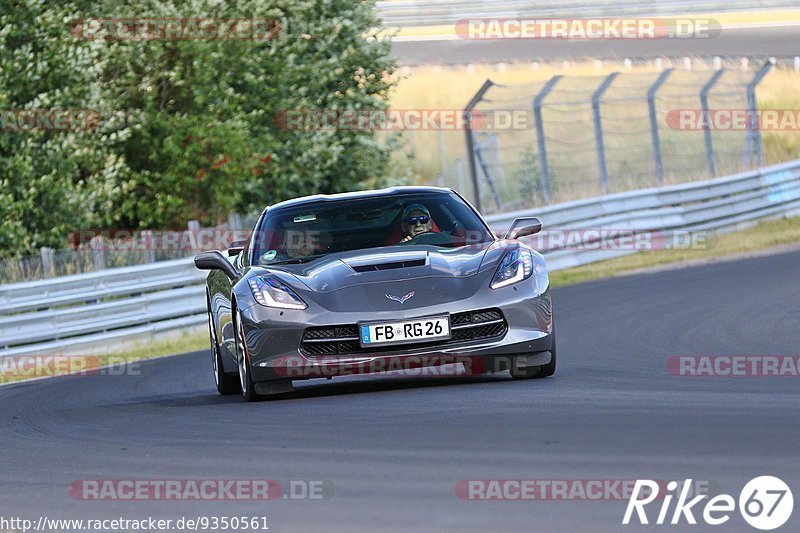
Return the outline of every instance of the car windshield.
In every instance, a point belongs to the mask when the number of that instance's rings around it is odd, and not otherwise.
[[[269,211],[260,228],[255,243],[255,263],[264,265],[271,264],[308,262],[331,253],[398,245],[428,245],[436,247],[456,247],[491,242],[494,238],[474,211],[453,193],[420,193],[390,196],[344,199],[340,201],[317,201],[295,206],[280,207]]]

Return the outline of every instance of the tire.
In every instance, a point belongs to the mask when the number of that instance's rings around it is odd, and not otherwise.
[[[550,363],[544,365],[516,368],[516,358],[512,359],[512,364],[510,370],[511,376],[515,379],[537,379],[549,377],[555,374],[557,364],[556,349],[556,340],[555,333],[553,333],[553,339],[550,352],[551,354],[551,359]]]
[[[212,371],[216,387],[220,395],[229,395],[242,392],[236,374],[229,374],[224,371],[224,367],[222,363],[221,354],[217,337],[211,309],[209,303],[208,308],[208,317],[210,341],[210,346],[212,362]]]
[[[240,390],[244,399],[248,402],[258,401],[259,397],[255,392],[255,388],[250,367],[246,344],[244,340],[243,327],[240,314],[236,308],[235,302],[233,302],[234,316],[234,332],[237,357],[237,362],[239,369],[239,378]]]

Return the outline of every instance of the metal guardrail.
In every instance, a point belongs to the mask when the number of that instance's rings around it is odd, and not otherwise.
[[[800,215],[800,160],[754,171],[706,181],[616,194],[535,209],[524,210],[490,216],[486,219],[497,233],[502,233],[516,217],[537,216],[542,220],[545,231],[569,236],[564,245],[540,248],[553,271],[638,252],[638,249],[616,248],[613,242],[595,242],[597,232],[588,230],[613,230],[612,237],[618,240],[637,235],[661,235],[671,232],[707,231],[714,230],[721,232],[746,226],[756,221],[772,218]],[[559,245],[561,238],[555,240]]]
[[[206,305],[202,283],[207,273],[194,269],[192,258],[32,282],[0,286],[0,356],[73,352],[89,346],[105,345],[146,334],[175,330],[204,323]],[[758,220],[800,215],[800,164],[800,160],[764,169],[706,181],[609,195],[557,205],[490,216],[486,219],[497,232],[505,230],[516,217],[538,216],[548,232],[573,232],[574,238],[540,247],[552,271],[637,252],[636,248],[616,248],[614,241],[630,236],[663,232],[716,230],[723,231],[747,226]],[[597,231],[611,228],[613,235],[598,238]]]
[[[66,276],[44,280],[0,285],[0,315],[46,309],[95,301],[141,293],[190,285],[205,278],[205,274],[195,268],[190,257],[175,260]],[[4,343],[0,339],[0,347]]]
[[[455,1],[425,0],[408,1],[404,0],[377,1],[378,10],[384,25],[390,27],[405,27],[453,24],[462,19],[491,17],[496,18],[531,17],[542,18],[572,18],[606,16],[667,15],[681,15],[695,13],[705,13],[798,7],[796,3],[790,0],[698,0],[691,2],[676,0],[652,0],[648,2],[623,2],[619,0],[555,0],[532,2],[516,0],[459,0]]]
[[[175,260],[68,276],[39,281],[0,285],[0,356],[68,351],[158,332],[167,331],[203,323],[206,306],[202,284],[207,274],[196,269],[191,258]]]

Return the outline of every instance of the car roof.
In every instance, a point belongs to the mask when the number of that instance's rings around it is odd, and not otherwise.
[[[452,189],[442,187],[424,186],[397,186],[388,188],[331,194],[320,194],[301,197],[284,201],[267,207],[264,210],[288,207],[294,207],[316,202],[330,202],[353,199],[388,197],[412,194],[429,193],[449,194],[453,193]]]

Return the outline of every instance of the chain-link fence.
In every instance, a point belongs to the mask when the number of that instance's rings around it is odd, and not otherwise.
[[[533,207],[611,193],[709,178],[752,169],[763,163],[761,139],[756,112],[755,88],[772,66],[769,62],[755,73],[721,68],[709,72],[668,69],[650,74],[613,73],[607,76],[589,77],[556,76],[540,83],[508,86],[487,81],[468,105],[467,168],[451,174],[448,185],[464,190],[467,181],[472,198],[483,212],[490,213]],[[717,128],[707,122],[722,111],[747,117],[744,127]],[[499,127],[491,118],[515,113],[526,116],[523,127]]]

